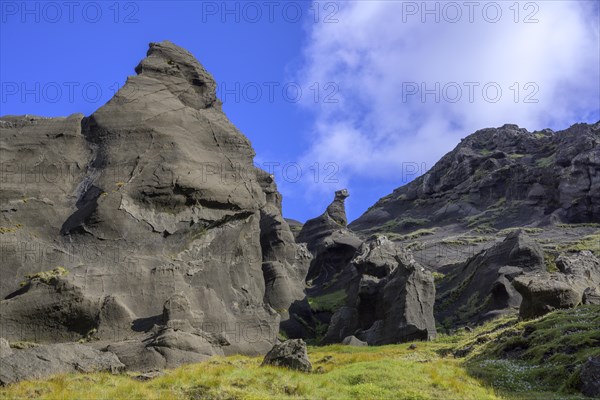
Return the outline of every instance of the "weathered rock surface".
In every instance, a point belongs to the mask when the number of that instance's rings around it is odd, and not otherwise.
[[[405,232],[415,229],[415,224],[422,227],[458,225],[462,228],[486,227],[501,228],[516,226],[526,226],[532,223],[544,225],[554,222],[600,222],[600,122],[593,124],[576,124],[565,130],[556,132],[548,129],[536,132],[530,132],[515,125],[505,125],[499,128],[482,129],[466,137],[455,149],[444,156],[425,174],[381,199],[359,218],[349,225],[354,231]]]
[[[282,216],[281,196],[277,190],[272,176],[259,172],[259,178],[268,203],[261,210],[261,218],[260,227],[261,231],[262,265],[263,274],[266,287],[265,292],[265,302],[278,312],[281,316],[284,324],[289,318],[288,308],[296,301],[301,301],[306,297],[304,292],[305,286],[304,281],[308,271],[312,257],[304,244],[296,244],[294,236],[289,226]]]
[[[585,288],[582,298],[582,304],[587,305],[600,305],[600,288],[587,288],[586,290]]]
[[[315,321],[317,327],[327,324],[327,330],[321,339],[322,343],[339,343],[349,336],[354,336],[370,345],[396,343],[409,340],[426,340],[436,336],[433,312],[435,289],[431,274],[418,264],[410,254],[383,236],[374,236],[365,242],[346,227],[344,201],[348,196],[347,190],[337,191],[332,203],[321,216],[306,222],[297,238],[298,241],[305,240],[314,257],[307,277],[312,286],[307,289],[308,295],[317,306],[310,317],[303,316],[304,321]],[[323,310],[318,306],[319,299],[339,298],[338,303],[329,305],[330,309]]]
[[[348,190],[344,189],[335,193],[335,198],[322,215],[306,222],[297,237],[297,242],[306,243],[308,250],[314,255],[306,279],[315,284],[329,280],[334,274],[339,274],[341,270],[351,259],[362,242],[360,238],[347,229],[347,221],[344,202],[349,195]]]
[[[354,336],[348,336],[342,340],[342,344],[351,346],[355,346],[359,347],[368,346],[368,343],[360,340]]]
[[[595,398],[600,398],[600,357],[590,357],[585,363],[582,367],[580,375],[580,383],[581,381],[580,389],[583,394]]]
[[[10,341],[59,342],[76,341],[86,336],[87,333],[98,326],[96,318],[100,311],[100,301],[86,296],[84,290],[67,280],[66,277],[57,276],[45,281],[35,278],[26,283],[23,287],[4,300],[0,301],[0,325],[2,329],[2,335]]]
[[[600,260],[587,250],[576,254],[563,254],[557,258],[556,263],[559,271],[554,273],[525,274],[516,278],[513,283],[517,291],[522,295],[523,299],[520,305],[519,313],[522,318],[534,318],[540,316],[556,309],[572,308],[584,302],[584,294],[586,297],[585,302],[594,304],[594,296],[600,289]]]
[[[13,349],[11,354],[0,356],[0,385],[5,385],[24,380],[42,379],[57,374],[80,372],[102,372],[119,373],[124,371],[125,367],[113,353],[102,352],[85,345],[70,343],[72,344],[56,344],[42,345],[25,349]]]
[[[312,365],[309,361],[305,342],[300,339],[291,339],[281,343],[277,344],[268,352],[263,361],[262,365],[270,365],[283,367],[304,372],[310,372],[312,369]]]
[[[0,338],[0,358],[10,355],[14,352],[13,351],[10,347],[9,342],[4,338]]]
[[[429,340],[436,336],[435,322],[433,315],[433,307],[435,299],[435,288],[432,275],[416,262],[410,253],[400,248],[384,236],[375,236],[364,243],[349,264],[358,271],[359,279],[354,279],[352,287],[348,291],[350,295],[345,305],[351,309],[346,309],[345,313],[356,312],[357,328],[355,336],[371,345],[391,344],[414,340]],[[337,327],[343,324],[331,324],[324,342],[344,335],[344,331],[336,332]]]
[[[306,222],[296,237],[296,241],[306,248],[312,257],[306,278],[309,286],[306,290],[307,298],[295,301],[289,309],[289,319],[282,321],[281,326],[289,338],[315,338],[318,334],[317,329],[324,324],[328,324],[332,316],[332,310],[320,310],[315,313],[309,305],[308,298],[339,293],[344,290],[353,277],[352,271],[346,269],[355,252],[362,243],[361,239],[346,228],[346,220],[344,201],[349,195],[347,190],[341,190],[336,192],[334,200],[322,215]],[[344,338],[340,337],[338,342]]]
[[[271,176],[253,166],[254,152],[247,138],[234,127],[221,110],[214,80],[189,52],[169,42],[151,43],[149,51],[121,90],[110,101],[87,118],[79,113],[65,118],[45,118],[30,116],[8,116],[0,118],[0,144],[2,155],[1,225],[3,258],[0,268],[0,335],[12,341],[23,340],[46,343],[72,341],[91,336],[112,350],[131,368],[174,366],[225,353],[264,354],[273,347],[280,325],[291,303],[304,299],[304,282],[311,256],[302,245],[297,245],[286,221],[281,217],[281,197]],[[30,278],[20,287],[25,275],[53,270],[59,265],[69,272],[50,279]]]
[[[518,276],[525,273],[540,273],[546,270],[543,250],[522,231],[518,230],[512,232],[501,242],[477,254],[461,264],[452,266],[442,271],[447,274],[438,286],[438,295],[436,301],[436,319],[448,325],[458,325],[470,322],[477,322],[491,318],[499,314],[516,310],[521,303],[522,297],[513,287],[511,282]]]

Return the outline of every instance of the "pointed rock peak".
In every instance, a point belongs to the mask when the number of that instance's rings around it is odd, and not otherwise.
[[[349,197],[349,193],[347,189],[343,189],[335,192],[335,198],[331,204],[327,207],[326,213],[336,222],[341,225],[345,227],[347,226],[347,219],[345,209],[345,198]]]
[[[151,77],[159,80],[167,86],[169,90],[185,104],[196,109],[202,109],[210,107],[217,102],[216,91],[216,83],[214,79],[195,58],[190,52],[168,41],[163,41],[156,43],[150,43],[147,57],[142,60],[135,69],[138,75]]]

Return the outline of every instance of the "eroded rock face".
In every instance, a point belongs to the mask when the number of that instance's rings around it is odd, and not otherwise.
[[[584,222],[600,222],[600,122],[593,124],[576,124],[565,130],[556,132],[549,129],[533,132],[508,124],[498,128],[482,129],[466,137],[455,149],[444,156],[428,171],[410,183],[397,189],[392,193],[382,198],[362,216],[349,225],[354,231],[384,230],[402,233],[414,229],[415,220],[423,227],[455,225],[462,229],[479,226],[501,228],[533,224],[546,225],[555,222],[579,223]]]
[[[4,338],[0,338],[0,358],[6,356],[10,355],[14,352],[13,351],[10,347],[9,342]]]
[[[349,195],[348,190],[344,189],[335,193],[335,198],[322,215],[306,222],[297,237],[297,242],[306,243],[308,250],[314,255],[306,278],[317,285],[321,282],[329,281],[332,276],[340,273],[341,269],[350,261],[363,241],[346,227],[347,221],[344,202]]]
[[[331,309],[322,310],[318,307],[302,316],[303,321],[315,321],[316,327],[327,324],[327,331],[320,339],[323,344],[339,343],[349,336],[354,336],[370,345],[397,343],[409,340],[427,340],[436,336],[433,308],[435,290],[432,275],[416,262],[410,254],[382,235],[376,235],[364,241],[346,227],[344,201],[349,195],[346,189],[337,192],[333,201],[322,215],[307,222],[298,236],[297,241],[305,240],[309,249],[314,255],[307,278],[311,284],[307,292],[315,304],[319,304],[320,299],[340,298],[338,304],[331,305]]]
[[[262,365],[270,365],[283,367],[304,372],[310,372],[312,369],[312,365],[309,361],[305,342],[300,339],[291,339],[281,343],[277,344],[268,352],[263,361]]]
[[[259,175],[259,181],[266,195],[267,203],[260,211],[261,219],[260,223],[261,233],[260,239],[263,258],[262,268],[265,282],[265,302],[278,312],[281,316],[283,325],[289,320],[288,310],[295,301],[301,301],[306,297],[304,292],[305,286],[304,281],[308,272],[312,256],[304,244],[296,244],[294,236],[289,226],[282,216],[281,203],[282,198],[275,185],[273,177],[261,171]]]
[[[416,262],[410,253],[400,248],[384,236],[379,235],[365,241],[350,263],[358,272],[360,278],[352,281],[353,287],[348,290],[349,297],[345,307],[340,309],[333,317],[324,342],[335,342],[346,336],[349,327],[355,327],[355,336],[371,345],[379,345],[397,343],[414,340],[429,340],[436,336],[435,322],[433,316],[433,307],[435,299],[435,287],[432,275]],[[343,319],[345,324],[335,322]],[[354,315],[355,319],[346,317]]]
[[[525,274],[516,278],[513,283],[515,288],[522,295],[523,300],[520,306],[519,313],[522,318],[533,318],[543,315],[556,309],[572,308],[585,302],[593,304],[595,295],[600,289],[600,261],[589,251],[583,251],[576,254],[563,254],[557,258],[556,263],[559,271],[554,273]]]
[[[0,285],[0,335],[8,339],[49,342],[77,340],[93,332],[95,338],[109,343],[134,366],[155,358],[154,364],[172,366],[211,354],[232,353],[265,354],[275,342],[281,316],[285,317],[291,303],[303,297],[303,284],[311,256],[297,243],[281,213],[281,197],[271,177],[253,166],[254,152],[247,138],[235,128],[222,112],[212,76],[185,50],[169,42],[152,43],[146,57],[112,100],[88,117],[78,114],[65,118],[44,118],[29,116],[0,118],[3,175],[0,223],[3,228],[3,258]],[[50,283],[33,279],[19,290],[24,275],[53,269],[60,265],[69,272]]]
[[[70,343],[72,344],[54,344],[38,346],[26,349],[12,350],[10,354],[0,356],[0,385],[6,385],[23,380],[30,380],[46,378],[52,375],[80,372],[90,373],[95,372],[102,372],[119,373],[124,371],[125,367],[114,354],[107,352],[102,352],[85,345]]]
[[[309,286],[306,292],[309,298],[320,298],[324,296],[333,296],[344,297],[344,293],[355,274],[349,263],[362,242],[358,236],[346,228],[345,200],[349,195],[348,191],[344,189],[336,192],[333,200],[323,214],[306,222],[296,237],[297,242],[305,244],[312,257],[306,280]],[[290,338],[316,338],[322,334],[320,330],[322,326],[330,323],[337,324],[332,318],[335,309],[325,309],[313,310],[307,300],[295,302],[290,309],[291,319],[282,326]],[[353,330],[345,329],[346,335],[337,338],[336,342],[340,341],[346,336],[352,334]],[[339,324],[347,324],[352,327],[352,320],[339,320]]]
[[[539,245],[533,241],[523,231],[517,230],[512,232],[501,242],[473,256],[464,263],[454,266],[445,271],[447,275],[439,286],[436,302],[436,318],[440,321],[454,325],[481,321],[506,312],[512,312],[520,307],[522,296],[513,288],[512,281],[517,277],[525,273],[541,273],[546,271],[543,252]]]

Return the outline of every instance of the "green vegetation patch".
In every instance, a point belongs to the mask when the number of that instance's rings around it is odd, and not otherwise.
[[[544,232],[545,231],[541,228],[536,228],[516,227],[509,227],[511,228],[506,228],[501,230],[497,232],[497,236],[506,236],[511,233],[518,230],[521,230],[528,234],[533,236],[538,235]]]
[[[29,282],[33,280],[38,280],[44,283],[49,284],[54,283],[57,278],[68,274],[68,270],[61,266],[49,271],[44,271],[32,274],[24,275],[27,281],[21,282],[21,286],[23,286]]]
[[[207,361],[165,371],[165,375],[146,381],[133,380],[134,373],[116,374],[103,373],[58,375],[47,380],[22,382],[0,389],[0,399],[89,400],[111,399],[120,400],[195,400],[202,399],[257,400],[314,399],[337,400],[390,399],[399,400],[481,400],[516,399],[565,400],[584,399],[575,390],[579,377],[579,368],[589,355],[598,354],[600,346],[600,306],[585,306],[574,309],[555,312],[533,321],[519,322],[516,316],[503,317],[474,328],[472,332],[462,330],[452,335],[440,335],[436,340],[384,346],[360,347],[337,345],[308,348],[308,355],[313,367],[313,373],[303,373],[278,367],[261,367],[262,357],[234,356],[213,358]]]
[[[535,164],[539,167],[543,168],[547,168],[551,166],[555,163],[555,160],[554,155],[550,155],[550,156],[538,159]]]
[[[13,233],[22,228],[23,228],[23,225],[21,224],[16,224],[13,226],[6,227],[0,226],[0,234],[11,233]]]
[[[596,234],[588,235],[583,237],[579,240],[574,242],[569,243],[560,245],[558,247],[560,251],[575,252],[586,250],[592,251],[596,256],[600,257],[600,233]]]
[[[313,297],[308,297],[308,302],[312,310],[318,312],[333,312],[342,306],[343,306],[346,299],[346,293],[343,289],[338,291],[327,294],[321,296]]]
[[[490,241],[492,241],[495,239],[492,237],[476,236],[462,236],[458,237],[443,239],[441,243],[451,245],[456,245],[460,246],[469,245],[473,245]]]
[[[437,230],[437,228],[432,228],[428,229],[420,229],[415,231],[399,237],[399,240],[413,240],[423,236],[434,235]]]
[[[600,223],[580,223],[578,224],[556,224],[557,227],[568,229],[572,229],[589,227],[594,228],[600,228]]]
[[[600,357],[600,306],[582,306],[575,309],[558,311],[532,321],[522,322],[488,336],[484,345],[477,345],[478,338],[469,344],[474,347],[466,366],[473,375],[484,380],[500,392],[522,393],[537,392],[556,392],[576,394],[581,366],[592,354]],[[544,398],[540,396],[531,398]]]

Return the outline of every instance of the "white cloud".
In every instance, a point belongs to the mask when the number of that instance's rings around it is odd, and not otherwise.
[[[400,184],[398,176],[403,164],[411,162],[425,163],[429,167],[459,142],[460,138],[481,128],[515,123],[530,130],[552,127],[563,128],[581,120],[585,115],[598,119],[600,92],[598,10],[591,2],[555,1],[519,2],[519,23],[514,22],[513,2],[495,2],[501,7],[502,16],[496,24],[485,21],[482,8],[492,2],[480,2],[474,10],[474,22],[469,22],[469,9],[458,1],[463,16],[455,23],[445,22],[443,17],[454,18],[454,10],[449,7],[447,14],[440,14],[440,23],[435,23],[433,15],[426,15],[426,23],[421,22],[421,11],[424,3],[431,9],[436,3],[442,12],[445,2],[357,1],[340,3],[340,9],[335,17],[340,22],[311,25],[304,53],[305,63],[299,75],[304,84],[335,82],[339,87],[336,104],[320,102],[303,104],[313,110],[316,119],[310,147],[305,154],[306,164],[333,162],[339,164],[338,184],[325,185],[311,181],[302,189],[309,198],[352,183],[356,179],[393,180]],[[423,103],[419,93],[403,99],[403,89],[409,88],[410,82],[425,83],[430,90],[439,82],[441,101],[436,102],[433,94],[427,95]],[[502,98],[493,104],[482,95],[482,88],[487,82],[502,88]],[[453,81],[462,89],[462,97],[455,103],[446,100],[455,97],[456,84],[447,86],[446,99],[442,88]],[[473,102],[469,102],[469,82],[477,82]],[[524,19],[533,11],[538,23],[523,23]],[[411,5],[419,8],[416,15],[403,14]],[[488,6],[487,20],[494,17],[493,6]],[[527,94],[539,102],[525,104]],[[515,103],[515,81],[520,89]],[[488,92],[490,97],[496,96],[491,86]]]

